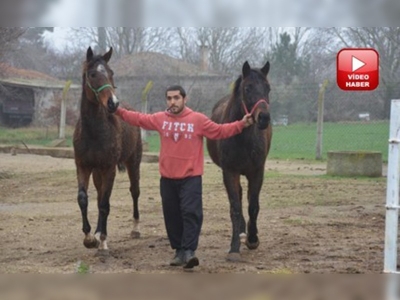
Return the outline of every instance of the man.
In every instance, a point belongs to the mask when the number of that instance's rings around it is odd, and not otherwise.
[[[204,166],[203,137],[214,139],[223,139],[241,133],[244,127],[250,126],[254,122],[250,114],[245,114],[242,120],[226,124],[216,124],[203,114],[192,110],[186,106],[187,99],[185,90],[180,85],[174,85],[166,89],[166,101],[167,107],[166,111],[149,114],[145,114],[118,108],[116,112],[123,120],[133,125],[142,127],[147,130],[155,130],[159,132],[161,142],[159,162],[159,170],[161,175],[160,184],[160,191],[165,225],[170,244],[175,251],[175,255],[169,265],[176,266],[184,266],[184,268],[192,268],[199,265],[199,261],[195,254],[198,244],[203,219],[202,196],[202,178]]]

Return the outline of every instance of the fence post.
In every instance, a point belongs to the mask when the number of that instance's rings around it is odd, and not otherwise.
[[[153,81],[150,80],[146,85],[143,91],[142,92],[142,101],[141,106],[142,104],[141,111],[141,112],[146,114],[148,109],[148,96],[153,86]],[[141,133],[142,141],[146,141],[147,137],[147,132],[145,129],[141,129]]]
[[[68,80],[65,85],[62,93],[61,108],[60,119],[59,138],[60,139],[65,139],[65,135],[66,117],[66,103],[67,93],[72,83],[72,81],[70,80]]]
[[[400,100],[392,100],[391,103],[390,128],[388,160],[387,182],[386,203],[385,236],[384,265],[384,273],[389,273],[389,277],[387,283],[387,299],[398,299],[397,284],[398,275],[397,268],[397,245],[398,227],[399,203],[399,187],[400,179],[399,171],[400,153],[399,149],[400,139]]]
[[[324,99],[326,86],[327,86],[329,81],[326,79],[320,86],[318,97],[318,106],[317,125],[317,129],[316,150],[316,160],[322,160],[322,144],[323,124],[324,104]]]

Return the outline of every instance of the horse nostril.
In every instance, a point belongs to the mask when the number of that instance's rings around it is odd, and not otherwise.
[[[119,102],[115,102],[114,103],[113,98],[109,98],[107,102],[107,105],[108,111],[112,113],[116,111],[119,105]]]
[[[268,126],[270,122],[270,114],[260,113],[258,117],[258,122],[257,122],[259,129],[266,129]]]

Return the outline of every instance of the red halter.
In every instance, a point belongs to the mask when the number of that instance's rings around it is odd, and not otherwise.
[[[268,105],[268,102],[264,99],[260,99],[253,107],[251,111],[250,112],[251,116],[252,115],[259,104],[263,102],[266,104],[268,110],[269,103]],[[249,112],[243,100],[242,101],[243,107],[245,111],[246,114],[249,114]]]

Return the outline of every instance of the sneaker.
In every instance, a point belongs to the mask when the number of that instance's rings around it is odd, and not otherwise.
[[[199,261],[197,257],[195,256],[195,252],[191,250],[186,250],[184,253],[184,268],[186,269],[190,269],[194,267],[199,265]]]
[[[184,264],[184,251],[181,249],[177,249],[174,257],[170,262],[170,266],[183,266]]]

